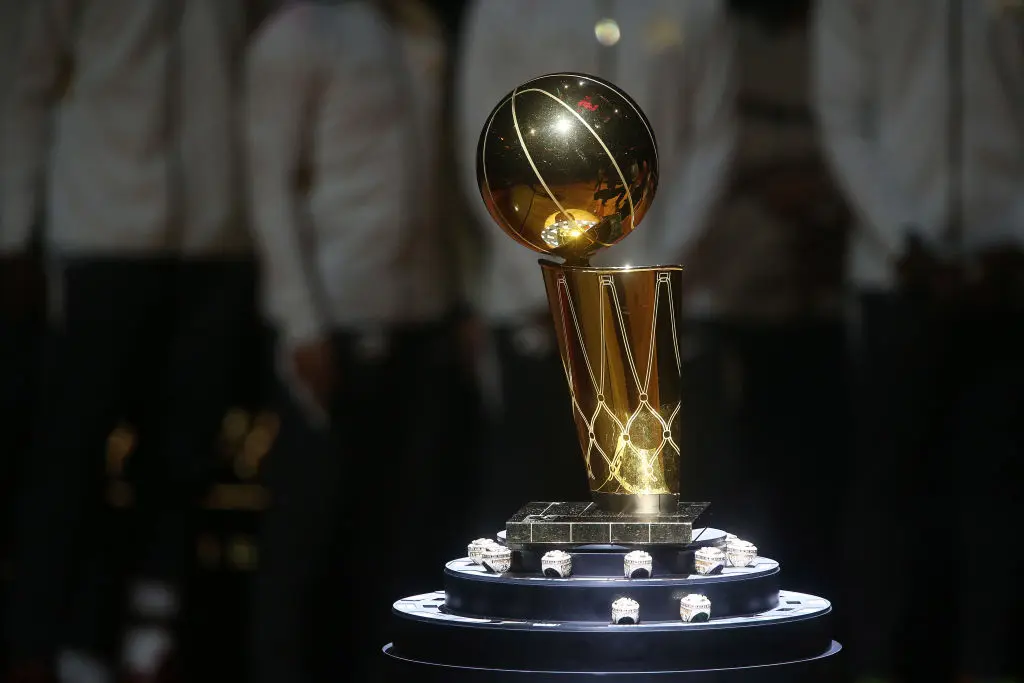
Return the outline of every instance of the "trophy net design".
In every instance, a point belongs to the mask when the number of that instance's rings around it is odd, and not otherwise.
[[[589,256],[632,233],[646,214],[657,188],[658,164],[656,141],[644,114],[623,92],[599,79],[575,74],[554,74],[529,81],[502,100],[489,117],[478,150],[478,181],[487,209],[502,229],[521,244],[541,253],[562,257],[566,262],[540,261],[594,503],[607,511],[655,514],[676,511],[679,499],[681,375],[675,312],[681,280],[681,267],[590,268]]]
[[[571,394],[572,406],[593,497],[598,505],[609,510],[641,512],[675,511],[679,496],[679,435],[681,359],[679,354],[675,307],[681,277],[679,268],[593,269],[561,266],[544,261],[542,267],[559,346]]]

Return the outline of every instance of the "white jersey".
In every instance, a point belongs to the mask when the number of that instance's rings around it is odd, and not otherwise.
[[[47,244],[56,254],[73,256],[178,254],[202,256],[244,252],[248,247],[239,161],[237,68],[246,33],[242,0],[30,0],[13,46],[13,78],[3,111],[0,210],[0,251],[23,251],[33,225],[44,215]]]
[[[1024,245],[1024,15],[1017,4],[983,0],[929,0],[925,2],[902,2],[889,0],[820,0],[814,27],[816,58],[815,97],[828,154],[861,224],[851,244],[850,277],[858,287],[885,288],[893,286],[892,261],[902,250],[906,231],[912,227],[937,251],[956,258],[986,247],[1010,243]]]
[[[440,113],[444,57],[441,30],[432,17],[420,13],[410,30],[393,28],[376,7],[363,1],[332,4],[297,3],[281,10],[266,22],[252,44],[247,67],[247,130],[254,226],[264,275],[263,296],[265,311],[288,345],[322,337],[333,329],[355,329],[436,320],[451,306],[451,293],[441,261],[444,253],[436,212]]]

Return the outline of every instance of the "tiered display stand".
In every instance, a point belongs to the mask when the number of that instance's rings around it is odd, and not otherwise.
[[[395,636],[383,650],[392,663],[394,680],[495,683],[499,681],[632,683],[674,681],[712,683],[827,683],[833,680],[839,645],[831,639],[829,602],[823,598],[780,589],[780,563],[758,556],[749,567],[726,567],[713,575],[699,575],[694,570],[694,552],[705,545],[725,548],[726,532],[709,528],[685,528],[686,543],[576,543],[548,539],[531,543],[514,525],[520,514],[495,539],[513,550],[511,571],[497,575],[466,558],[452,560],[444,568],[444,591],[409,597],[394,603]],[[703,623],[683,623],[679,613],[680,600],[690,592],[706,596],[712,602],[711,619]],[[544,551],[557,548],[572,554],[573,572],[569,578],[548,578],[541,573],[540,559]],[[627,552],[642,548],[653,557],[652,577],[625,579],[622,561]],[[623,596],[640,603],[639,624],[612,625],[611,604]],[[558,521],[554,515],[538,516],[534,505],[534,520]]]

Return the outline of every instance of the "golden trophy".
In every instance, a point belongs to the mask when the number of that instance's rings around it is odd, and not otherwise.
[[[542,76],[522,84],[501,100],[487,120],[478,144],[477,175],[480,193],[491,216],[503,231],[525,247],[564,261],[540,260],[593,501],[589,503],[529,503],[506,526],[507,541],[511,546],[595,544],[687,544],[694,520],[708,504],[680,502],[681,361],[678,338],[681,266],[591,268],[589,257],[626,237],[639,225],[652,203],[658,184],[658,156],[654,132],[642,111],[624,92],[604,80],[584,74],[562,73]]]
[[[480,538],[467,545],[468,555],[445,564],[443,591],[410,596],[394,603],[397,639],[383,649],[397,668],[395,679],[462,681],[552,680],[623,681],[832,681],[838,645],[830,637],[827,600],[779,589],[779,564],[721,530],[691,528],[708,504],[680,502],[680,477],[687,472],[680,442],[681,369],[677,323],[682,268],[675,266],[595,268],[588,263],[592,254],[621,240],[636,228],[652,202],[659,178],[655,138],[641,110],[620,89],[589,75],[560,73],[536,78],[518,87],[500,102],[486,122],[477,154],[479,188],[494,220],[516,241],[550,257],[541,266],[571,400],[571,405],[592,494],[591,502],[528,502],[494,539]]]

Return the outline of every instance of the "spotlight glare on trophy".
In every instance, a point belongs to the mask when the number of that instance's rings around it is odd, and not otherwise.
[[[571,398],[571,404],[596,511],[649,516],[682,515],[692,521],[707,504],[679,504],[680,460],[681,361],[677,335],[681,280],[681,266],[596,268],[588,264],[591,255],[620,241],[637,228],[650,208],[658,185],[658,153],[654,134],[643,112],[622,90],[596,77],[580,74],[552,74],[528,81],[503,98],[486,121],[478,146],[477,179],[483,200],[498,226],[521,244],[540,253],[565,259],[563,264],[545,258],[540,263]],[[676,533],[665,541],[682,544],[690,541]],[[533,513],[528,506],[513,521]]]

